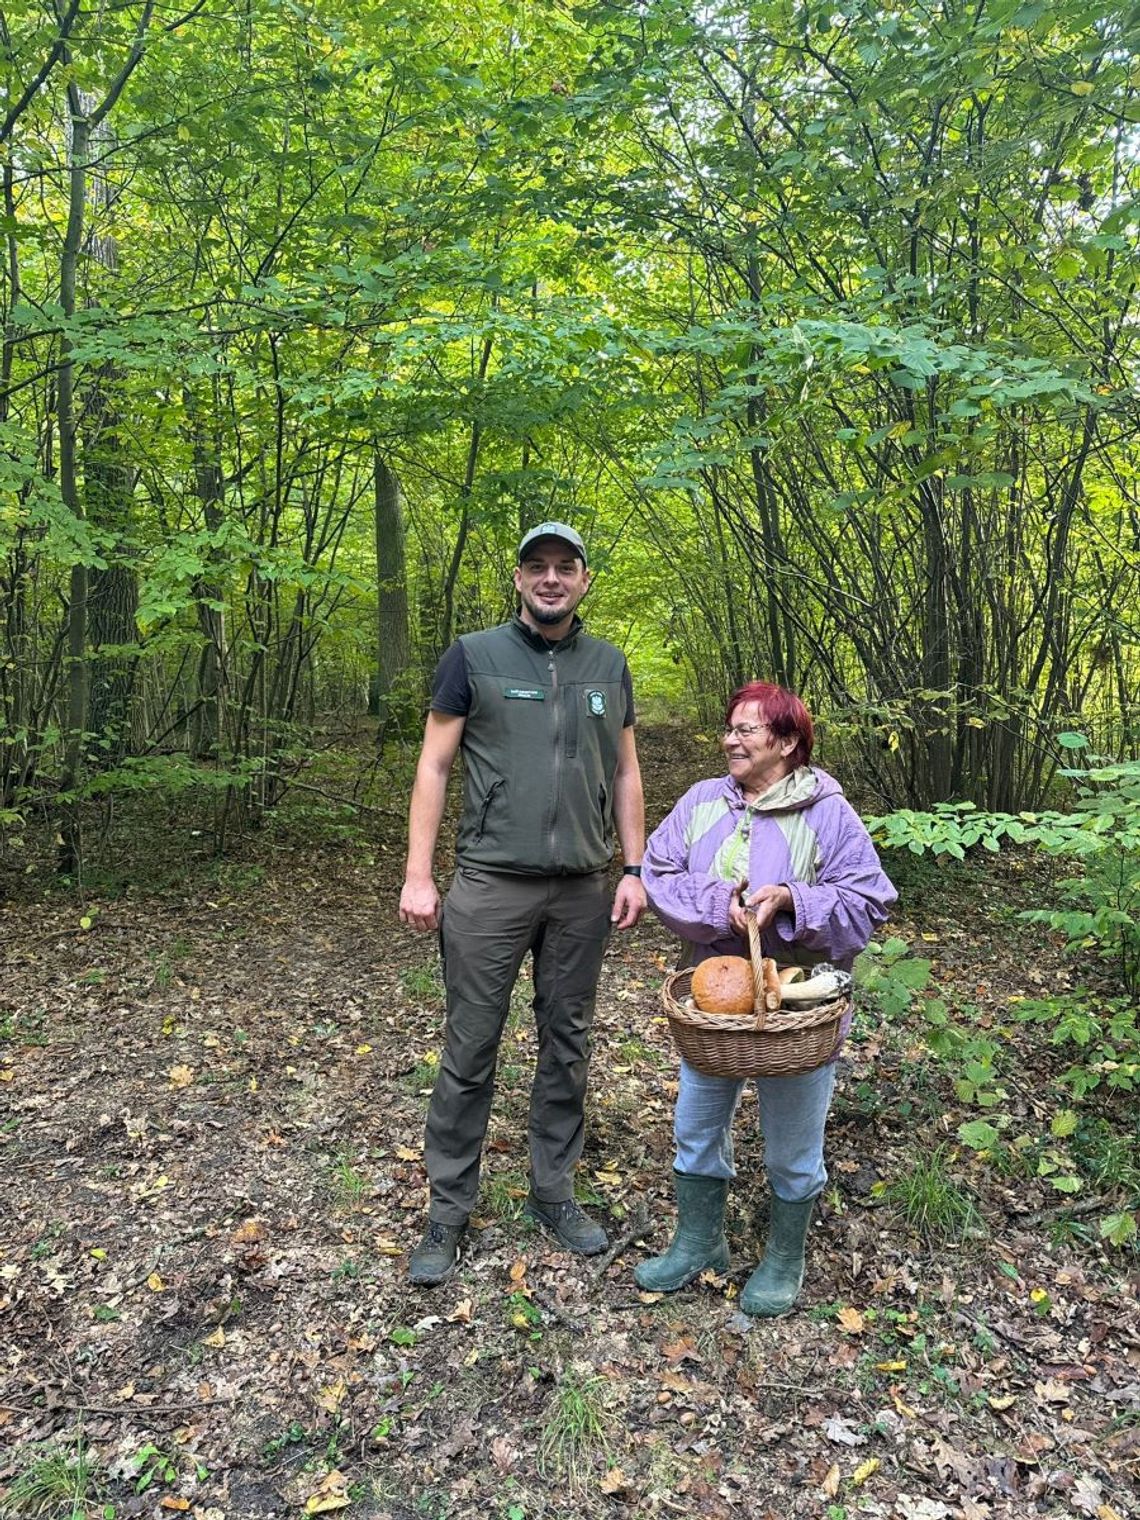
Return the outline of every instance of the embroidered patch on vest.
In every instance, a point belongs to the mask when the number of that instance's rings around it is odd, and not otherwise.
[[[607,707],[606,693],[601,690],[594,689],[586,692],[586,698],[589,714],[600,719],[606,715]]]
[[[504,697],[510,699],[545,700],[545,690],[540,688],[505,687],[503,693]]]

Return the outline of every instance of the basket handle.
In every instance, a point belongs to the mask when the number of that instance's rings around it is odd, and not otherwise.
[[[754,1008],[757,1031],[763,1030],[766,1023],[766,1006],[765,989],[762,964],[763,960],[762,936],[754,912],[747,912],[747,922],[754,991]]]

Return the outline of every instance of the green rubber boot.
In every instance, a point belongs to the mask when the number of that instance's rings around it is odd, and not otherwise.
[[[796,1302],[803,1280],[805,1260],[805,1243],[815,1198],[796,1203],[785,1202],[771,1192],[768,1237],[764,1258],[749,1279],[741,1295],[740,1306],[744,1313],[756,1317],[773,1317],[789,1312]]]
[[[642,1289],[657,1292],[670,1292],[682,1288],[706,1269],[724,1273],[729,1265],[729,1250],[724,1231],[724,1220],[729,1180],[673,1172],[677,1205],[677,1225],[670,1245],[663,1255],[645,1260],[634,1271],[635,1280]]]

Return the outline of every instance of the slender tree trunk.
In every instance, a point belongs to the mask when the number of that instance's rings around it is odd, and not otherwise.
[[[128,543],[133,504],[133,478],[121,434],[121,372],[114,363],[104,362],[88,370],[83,388],[83,430],[84,492],[87,518],[111,537],[108,565],[89,571],[88,630],[91,653],[88,757],[97,769],[113,767],[134,745],[134,698],[138,656],[136,618],[139,590]],[[118,250],[113,235],[98,232],[93,224],[84,249],[90,261],[113,275],[118,269]],[[115,197],[105,166],[90,170],[87,202],[93,217],[112,208]],[[107,159],[114,144],[113,135],[105,119],[90,135],[89,147],[92,160]],[[95,100],[80,94],[83,111],[92,112]]]
[[[67,698],[58,819],[58,867],[62,873],[74,876],[79,872],[82,856],[80,814],[74,794],[80,775],[89,699],[87,652],[88,568],[83,562],[71,566],[67,612]],[[68,217],[60,263],[60,308],[66,323],[75,316],[77,266],[83,238],[86,191],[86,162],[90,124],[75,99],[71,111],[71,144]],[[83,519],[84,512],[77,481],[75,404],[74,397],[75,375],[70,334],[65,330],[61,337],[57,389],[57,423],[59,438],[59,487],[64,504],[76,519]]]
[[[411,649],[406,571],[405,535],[398,477],[377,450],[374,457],[375,538],[377,589],[377,673],[375,683],[377,726],[376,744],[380,749],[400,716],[397,692],[410,667]]]
[[[207,551],[208,573],[199,579],[194,588],[198,622],[203,642],[198,662],[195,701],[190,734],[191,753],[198,759],[218,755],[222,746],[226,701],[226,618],[222,580],[223,550],[216,544]],[[184,403],[191,430],[194,465],[195,489],[208,532],[217,536],[224,523],[224,487],[220,447],[215,436],[207,437],[205,424],[199,416],[195,399],[188,386],[184,392]],[[216,386],[213,407],[217,414]]]

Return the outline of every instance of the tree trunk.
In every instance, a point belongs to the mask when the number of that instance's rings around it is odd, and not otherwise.
[[[82,854],[80,815],[74,792],[79,779],[88,709],[89,675],[86,653],[88,596],[88,569],[79,561],[71,566],[66,622],[67,697],[58,817],[58,867],[62,874],[74,876],[80,869]],[[83,234],[86,191],[86,166],[89,124],[77,100],[72,100],[68,216],[60,263],[60,308],[66,322],[75,316],[76,275]],[[57,391],[57,422],[59,437],[59,488],[65,506],[77,520],[83,518],[83,505],[77,485],[74,371],[71,338],[66,330],[61,336]]]
[[[376,574],[377,578],[377,671],[374,687],[377,720],[377,746],[382,749],[385,740],[402,717],[399,691],[408,674],[411,648],[406,572],[405,535],[398,478],[377,450],[374,457]]]

